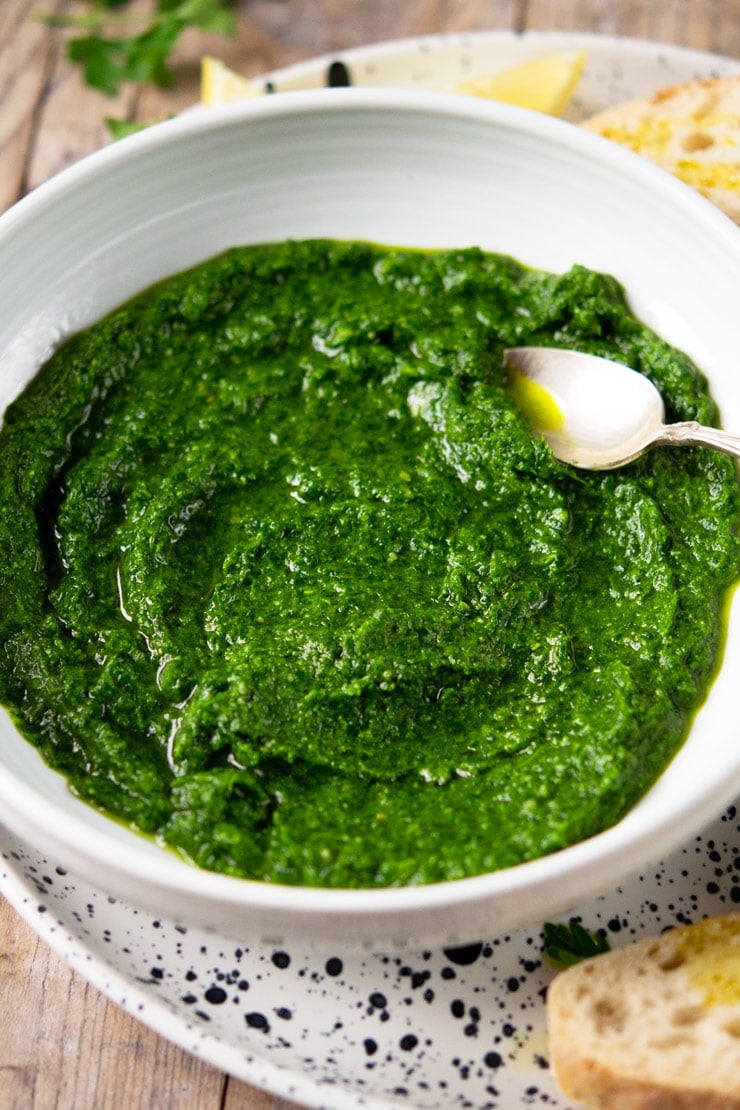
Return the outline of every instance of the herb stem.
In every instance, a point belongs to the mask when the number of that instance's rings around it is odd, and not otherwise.
[[[151,22],[151,16],[144,13],[133,13],[93,12],[74,15],[51,12],[40,12],[35,15],[36,19],[50,26],[65,28],[77,28],[86,30],[99,31],[105,28],[121,28],[127,30],[145,26]]]

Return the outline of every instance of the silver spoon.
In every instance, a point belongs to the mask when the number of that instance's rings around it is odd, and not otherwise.
[[[516,400],[531,420],[534,431],[546,439],[558,459],[582,469],[612,469],[630,462],[654,445],[698,445],[710,447],[740,458],[740,437],[690,421],[665,425],[663,400],[653,384],[641,374],[623,365],[604,358],[572,350],[544,347],[519,347],[504,351],[504,364],[510,371],[510,386]]]

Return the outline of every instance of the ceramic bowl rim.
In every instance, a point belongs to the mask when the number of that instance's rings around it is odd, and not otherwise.
[[[375,914],[421,910],[481,900],[551,882],[556,874],[563,879],[598,865],[612,864],[650,837],[651,849],[642,855],[654,858],[685,835],[687,821],[693,828],[733,798],[740,787],[740,759],[729,775],[689,802],[683,802],[657,823],[627,817],[604,832],[547,856],[495,872],[420,886],[341,890],[271,884],[201,870],[181,861],[144,855],[137,846],[90,836],[90,825],[40,795],[5,766],[0,764],[0,800],[18,820],[42,803],[46,817],[32,820],[36,828],[54,829],[53,839],[68,848],[80,850],[106,871],[136,875],[145,867],[147,882],[191,896],[225,904],[298,911],[303,915]],[[163,122],[91,154],[33,191],[0,218],[0,250],[5,239],[81,184],[120,164],[144,158],[150,149],[182,143],[206,129],[228,128],[237,123],[319,111],[344,113],[361,110],[412,113],[487,121],[491,126],[523,131],[536,141],[546,139],[585,153],[620,174],[639,180],[706,227],[712,236],[722,238],[740,260],[740,231],[728,218],[688,187],[632,153],[565,122],[514,107],[428,91],[369,88],[293,91],[208,110],[208,115],[191,114]]]

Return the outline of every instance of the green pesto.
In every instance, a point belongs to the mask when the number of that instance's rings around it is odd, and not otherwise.
[[[634,318],[615,279],[576,267],[564,275],[543,274],[478,249],[422,252],[327,240],[239,248],[156,286],[62,346],[8,411],[0,438],[0,694],[24,733],[81,797],[210,869],[282,883],[352,887],[424,883],[486,872],[548,853],[609,827],[637,800],[679,747],[718,663],[724,599],[738,574],[739,490],[732,461],[711,451],[659,449],[622,471],[583,474],[560,465],[531,430],[507,390],[500,354],[506,345],[554,343],[617,358],[646,373],[664,393],[670,419],[716,420],[716,410],[697,368]]]

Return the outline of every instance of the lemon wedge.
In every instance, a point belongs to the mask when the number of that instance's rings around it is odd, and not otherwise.
[[[201,61],[201,103],[208,107],[214,107],[251,97],[260,95],[260,90],[253,82],[232,70],[219,60],[211,56],[204,56]]]
[[[580,79],[586,59],[584,50],[543,56],[509,69],[491,75],[457,83],[454,87],[455,92],[498,100],[553,115],[560,115],[569,103]]]
[[[585,52],[580,51],[547,55],[493,74],[479,77],[473,80],[457,82],[453,87],[454,92],[502,101],[554,115],[561,114],[571,99],[582,73],[586,58]],[[253,82],[228,67],[219,59],[206,55],[201,59],[201,101],[205,106],[212,107],[260,95],[262,90]]]

